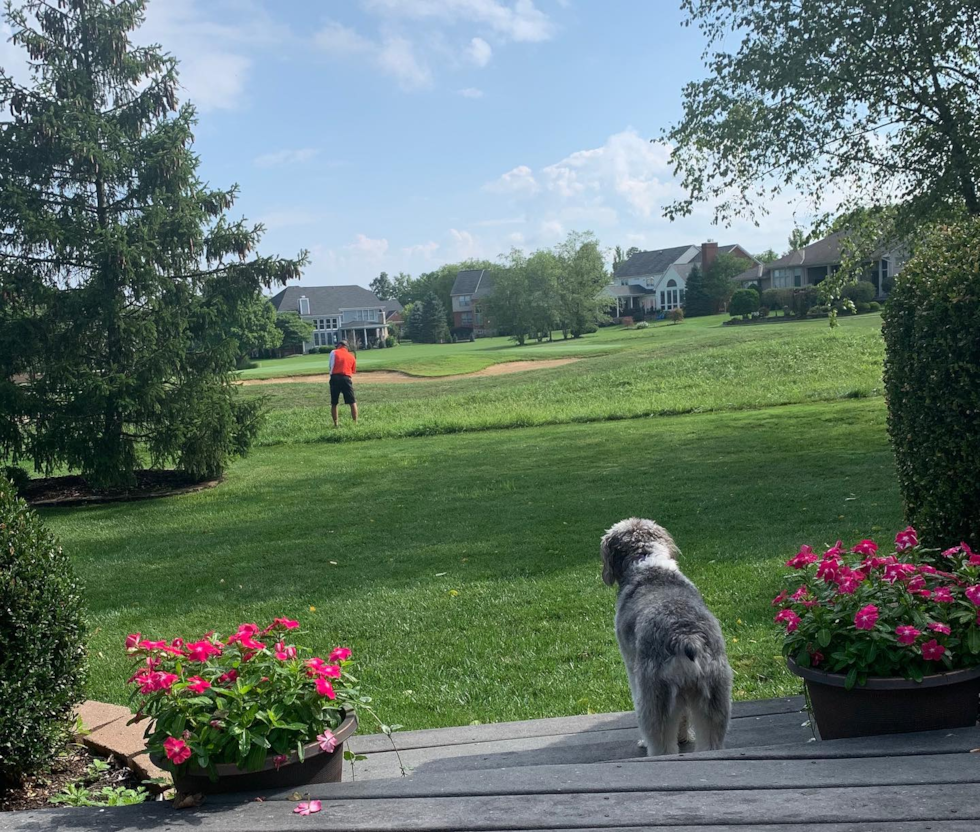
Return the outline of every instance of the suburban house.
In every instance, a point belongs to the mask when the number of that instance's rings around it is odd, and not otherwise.
[[[610,314],[616,318],[633,315],[639,312],[668,312],[681,306],[685,303],[687,278],[695,265],[703,270],[709,269],[719,254],[728,254],[745,260],[747,264],[759,263],[748,251],[736,244],[720,246],[717,242],[709,241],[699,245],[688,245],[652,251],[636,252],[617,268],[612,282],[602,290],[610,300]]]
[[[458,272],[451,290],[452,311],[454,330],[464,331],[469,329],[475,337],[489,336],[493,334],[489,321],[480,310],[480,301],[492,293],[493,287],[492,276],[489,269],[471,269]]]
[[[343,337],[356,348],[374,344],[385,339],[388,335],[392,317],[401,312],[403,306],[395,300],[381,300],[370,290],[354,285],[313,287],[287,287],[270,299],[277,313],[294,312],[314,324],[313,340],[303,345],[303,353],[322,346],[331,346]]]
[[[755,284],[762,290],[802,288],[819,284],[827,276],[840,268],[842,260],[841,243],[846,233],[842,230],[766,264],[756,264],[733,279],[740,286]],[[904,264],[905,256],[901,247],[897,246],[892,249],[884,249],[875,253],[867,265],[864,278],[874,285],[877,298],[887,297],[892,280]]]

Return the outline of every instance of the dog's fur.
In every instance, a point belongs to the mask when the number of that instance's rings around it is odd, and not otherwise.
[[[729,724],[732,675],[720,626],[693,583],[680,572],[677,562],[680,551],[667,531],[649,519],[629,518],[612,526],[601,540],[604,583],[619,585],[615,625],[633,699],[641,740],[649,756],[677,753],[679,744],[690,741],[688,721],[693,724],[697,750],[722,749]]]

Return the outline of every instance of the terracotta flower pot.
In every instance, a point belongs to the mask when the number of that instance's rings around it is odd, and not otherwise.
[[[801,667],[787,657],[788,670],[804,679],[820,737],[826,740],[853,737],[970,727],[976,724],[980,699],[980,667],[926,676],[920,683],[897,677],[869,677],[866,684],[847,690],[844,685],[845,675]]]
[[[247,771],[231,764],[221,764],[217,766],[218,780],[213,782],[206,771],[195,765],[188,766],[183,772],[174,774],[176,791],[186,794],[212,794],[245,791],[277,790],[315,783],[340,782],[342,778],[344,742],[357,731],[357,717],[350,713],[333,733],[339,743],[331,753],[323,752],[315,741],[305,746],[304,762],[300,762],[298,755],[294,750],[277,768],[272,755],[268,756],[262,769],[255,771]],[[152,755],[153,763],[174,773],[175,769],[168,759]]]

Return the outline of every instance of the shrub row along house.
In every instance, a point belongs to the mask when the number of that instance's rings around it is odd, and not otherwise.
[[[741,288],[754,285],[763,291],[769,289],[799,289],[817,285],[841,267],[843,257],[842,246],[846,232],[836,232],[826,237],[769,263],[755,263],[743,273],[733,278],[737,286]],[[875,298],[884,299],[889,293],[894,276],[900,272],[906,258],[902,248],[897,246],[891,249],[883,249],[874,253],[866,265],[863,277],[875,287]]]
[[[385,341],[394,319],[403,309],[397,300],[381,300],[370,290],[354,285],[315,287],[287,287],[270,299],[277,313],[293,312],[313,324],[313,340],[303,345],[303,353],[322,346],[332,346],[343,338],[357,348]]]
[[[720,246],[715,242],[710,241],[699,245],[686,245],[652,251],[636,252],[617,268],[612,282],[602,291],[610,300],[610,314],[614,319],[639,313],[666,312],[685,306],[688,277],[695,266],[706,272],[721,253],[747,261],[746,265],[757,267],[761,265],[748,251],[738,244]]]

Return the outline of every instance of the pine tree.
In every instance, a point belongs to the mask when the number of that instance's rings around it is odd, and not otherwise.
[[[715,303],[707,291],[703,273],[697,265],[691,269],[686,281],[686,291],[684,307],[686,317],[695,317],[713,314],[715,310]]]
[[[0,108],[12,114],[0,133],[0,457],[32,460],[38,472],[63,467],[80,471],[96,488],[129,484],[145,456],[155,466],[171,464],[197,478],[219,475],[230,457],[246,451],[257,429],[257,405],[240,400],[230,377],[239,348],[233,333],[262,287],[297,278],[305,260],[252,255],[264,229],[226,218],[238,189],[211,190],[197,176],[198,159],[192,150],[195,110],[189,105],[177,106],[177,62],[156,47],[135,47],[128,37],[144,20],[146,0],[26,0],[20,8],[6,8],[15,44],[25,47],[32,61],[33,83],[25,89],[0,70]]]
[[[441,343],[449,340],[450,335],[445,307],[439,298],[433,293],[425,300],[421,320],[421,341],[428,343]]]

